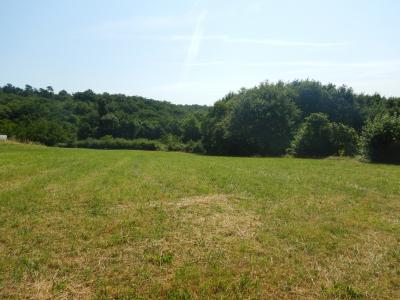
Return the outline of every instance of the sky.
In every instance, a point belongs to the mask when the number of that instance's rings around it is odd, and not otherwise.
[[[205,104],[210,105],[231,91],[236,91],[243,87],[252,87],[263,81],[290,81],[296,79],[314,79],[325,83],[344,84],[353,88],[356,92],[371,93],[378,92],[386,96],[400,96],[400,0],[337,0],[333,1],[313,0],[202,0],[154,0],[150,1],[122,0],[0,0],[0,85],[11,84],[22,87],[28,84],[37,88],[51,86],[57,91],[63,89],[73,92],[91,89],[96,92],[123,93],[129,95],[138,95],[179,104]]]

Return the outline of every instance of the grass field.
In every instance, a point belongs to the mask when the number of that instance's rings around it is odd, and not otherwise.
[[[132,151],[108,151],[50,148],[40,146],[2,143],[0,149],[0,298],[70,298],[125,299],[148,298],[183,299],[224,298],[267,299],[353,298],[400,299],[400,166],[369,164],[347,159],[239,158],[211,157],[180,153]]]

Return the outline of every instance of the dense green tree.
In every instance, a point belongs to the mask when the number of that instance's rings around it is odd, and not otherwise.
[[[261,155],[280,155],[284,153],[290,143],[298,118],[300,112],[292,100],[292,95],[287,93],[278,86],[263,84],[254,90],[246,91],[240,94],[238,99],[233,106],[229,119],[228,129],[229,131],[227,136],[231,141],[233,147],[231,151],[233,154],[246,155],[256,154]]]
[[[332,138],[332,132],[333,130],[332,125],[328,118],[328,116],[322,113],[312,113],[310,116],[306,117],[304,123],[300,127],[292,143],[291,149],[296,156],[309,157],[321,157],[326,156],[333,155],[335,151],[335,147]]]
[[[55,121],[49,121],[45,119],[40,119],[33,122],[27,122],[24,132],[20,132],[20,137],[24,140],[31,140],[39,142],[47,145],[52,146],[58,143],[67,142],[72,140],[73,136],[72,130],[68,124],[61,124]]]
[[[141,126],[139,122],[136,118],[131,117],[128,115],[124,116],[126,117],[120,118],[120,122],[117,136],[122,138],[131,139],[135,139],[138,135],[141,129]]]
[[[25,85],[24,94],[25,96],[29,96],[33,95],[35,91],[34,91],[33,87],[29,85]]]
[[[115,135],[116,132],[119,127],[119,119],[112,113],[108,113],[100,118],[99,135],[99,136],[112,135],[110,136]]]
[[[231,110],[233,99],[236,94],[230,93],[221,100],[216,102],[206,117],[202,127],[203,143],[205,150],[208,154],[227,154],[229,151],[229,144],[227,140],[228,136],[228,120],[227,116]]]
[[[304,122],[300,127],[293,140],[290,150],[294,155],[302,157],[323,157],[333,155],[346,155],[351,156],[356,153],[357,135],[354,129],[340,123],[331,122],[326,114],[320,113],[312,113],[310,116],[306,117]]]
[[[360,142],[361,153],[368,159],[374,162],[381,162],[400,163],[400,115],[394,115],[384,114],[375,118],[367,123],[362,132]]]
[[[66,98],[66,97],[70,96],[67,91],[63,90],[61,90],[60,92],[59,90],[58,96],[62,98]]]
[[[90,89],[83,92],[78,92],[74,94],[73,93],[73,98],[76,100],[87,102],[94,102],[96,99],[96,94]]]
[[[332,139],[335,146],[335,150],[334,155],[345,156],[352,156],[356,155],[358,151],[357,146],[359,138],[356,130],[350,127],[340,123],[332,123]]]
[[[237,155],[279,155],[284,154],[286,148],[289,146],[300,112],[293,101],[293,94],[291,90],[283,88],[283,83],[274,84],[264,83],[255,88],[247,90],[243,89],[237,94],[230,94],[222,100],[216,104],[210,114],[211,121],[205,123],[205,135],[204,142],[206,150],[210,153]]]
[[[289,84],[288,87],[293,89],[296,94],[294,100],[301,110],[304,118],[312,113],[321,112],[328,115],[329,119],[335,122],[339,122],[355,128],[360,129],[362,125],[362,117],[357,102],[357,98],[352,89],[345,86],[336,87],[336,86],[332,84],[324,85],[319,82],[310,80],[306,80],[302,81],[295,81]]]
[[[201,125],[199,121],[194,116],[190,116],[184,120],[183,123],[182,127],[183,133],[183,140],[184,142],[193,141],[197,141],[201,139]]]

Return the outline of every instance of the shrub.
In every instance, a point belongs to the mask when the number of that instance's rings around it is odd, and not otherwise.
[[[308,116],[305,121],[301,126],[296,134],[292,143],[291,150],[295,156],[304,156],[319,157],[332,155],[334,152],[334,146],[331,138],[332,132],[332,125],[329,121],[327,115],[320,113],[313,113]]]
[[[335,155],[344,156],[354,156],[357,152],[358,136],[356,131],[352,128],[340,123],[332,123],[332,139],[335,149]]]
[[[355,154],[357,149],[357,135],[354,129],[339,123],[330,122],[327,115],[320,113],[313,113],[308,116],[300,127],[295,136],[290,149],[288,151],[297,156],[304,157],[324,157],[332,155],[344,155],[351,156]]]
[[[68,143],[58,143],[57,147],[75,147],[80,148],[103,149],[122,149],[139,150],[162,151],[176,151],[196,153],[204,153],[205,151],[201,141],[188,141],[188,143],[182,143],[178,137],[170,135],[164,136],[162,140],[157,140],[139,139],[129,140],[121,138],[113,138],[110,134],[97,139],[89,138],[84,140],[80,140]]]
[[[391,116],[389,115],[383,115],[375,118],[367,123],[362,132],[360,142],[360,149],[364,157],[374,162],[400,163],[400,116],[396,115]]]
[[[185,149],[186,152],[193,153],[204,154],[205,152],[204,146],[203,145],[201,141],[193,141],[191,140],[187,142]]]
[[[165,145],[167,150],[170,151],[185,151],[185,145],[178,136],[169,134],[162,137],[161,142]]]
[[[121,149],[142,150],[166,150],[164,145],[158,141],[154,140],[141,139],[129,140],[118,138],[106,137],[99,139],[87,139],[74,142],[71,146],[76,147],[82,148],[105,149]]]

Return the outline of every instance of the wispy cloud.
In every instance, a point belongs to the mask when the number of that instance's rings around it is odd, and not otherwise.
[[[207,15],[207,11],[205,10],[198,15],[194,29],[193,33],[188,40],[190,41],[187,51],[186,56],[184,63],[183,68],[180,84],[184,83],[186,80],[189,67],[195,65],[198,56],[200,51],[201,44],[203,40],[204,29],[204,25]]]
[[[239,63],[240,66],[247,67],[260,67],[273,66],[300,67],[304,67],[327,68],[379,68],[396,67],[400,66],[400,60],[375,61],[372,60],[368,61],[351,62],[331,61],[276,61],[264,62],[266,61],[255,62]]]
[[[231,43],[248,44],[253,44],[273,46],[290,47],[331,47],[344,46],[348,43],[340,42],[319,42],[297,41],[282,40],[272,39],[266,39],[244,38],[227,38],[226,41]]]
[[[184,62],[170,62],[166,64],[175,64],[179,65],[183,64],[187,67],[202,67],[224,65],[239,67],[257,68],[260,67],[296,67],[319,68],[362,68],[378,70],[384,68],[384,69],[393,68],[397,70],[400,66],[400,60],[371,60],[354,62],[334,61],[320,61],[322,60],[308,61],[250,61],[246,62],[236,61],[226,61],[221,60],[217,61],[194,61],[190,63]],[[161,61],[156,64],[162,63]]]
[[[226,62],[222,61],[202,61],[200,62],[186,63],[185,66],[190,67],[204,67],[209,66],[222,65]]]
[[[140,17],[136,16],[128,19],[106,21],[98,24],[95,24],[85,29],[86,33],[96,37],[111,39],[150,39],[154,40],[164,38],[156,35],[152,36],[147,33],[151,32],[165,30],[176,30],[194,23],[190,15],[179,15],[177,16],[146,16]]]
[[[167,41],[171,42],[176,41],[190,42],[190,46],[188,54],[196,56],[202,42],[207,41],[212,41],[232,44],[269,46],[276,47],[308,47],[312,48],[335,47],[339,47],[349,45],[349,42],[335,41],[303,41],[267,38],[263,37],[255,37],[233,36],[224,34],[208,35],[204,35],[204,23],[208,14],[207,10],[204,10],[194,18],[192,13],[178,16],[137,17],[131,19],[107,21],[85,29],[89,34],[104,38],[123,38],[149,40]],[[177,32],[194,24],[194,32],[190,35],[170,34],[150,34],[156,30],[161,31],[166,29]]]
[[[190,44],[187,53],[185,62],[185,66],[194,63],[196,59],[198,56],[201,44],[203,40],[204,24],[205,20],[207,16],[207,11],[203,11],[203,12],[199,14],[193,33],[190,37]]]
[[[201,40],[211,40],[229,43],[259,45],[273,46],[282,47],[332,47],[345,46],[350,43],[344,42],[320,42],[302,41],[282,40],[278,39],[258,38],[233,37],[226,35],[205,35],[201,36]],[[172,35],[174,36],[165,37],[162,39],[175,41],[184,40],[189,40],[193,37],[185,35]]]

